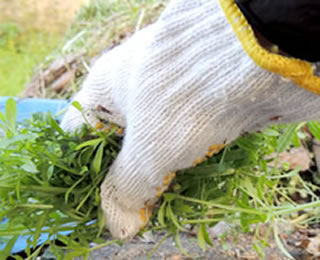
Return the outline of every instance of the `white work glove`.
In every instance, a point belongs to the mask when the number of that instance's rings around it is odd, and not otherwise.
[[[108,227],[114,237],[123,240],[132,238],[148,221],[151,208],[154,203],[168,186],[176,171],[193,166],[219,150],[224,144],[228,144],[243,133],[263,128],[271,124],[315,119],[320,117],[320,97],[299,87],[290,81],[257,66],[247,55],[226,18],[217,0],[172,0],[157,22],[138,32],[125,43],[103,55],[93,67],[81,90],[74,99],[80,102],[93,125],[98,117],[125,127],[123,147],[111,168],[101,187],[102,206]],[[80,113],[71,106],[63,119],[62,127],[67,130],[74,130],[84,122]]]

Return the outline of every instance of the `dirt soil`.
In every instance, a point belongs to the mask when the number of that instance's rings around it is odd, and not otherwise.
[[[149,232],[144,238],[137,238],[130,242],[126,243],[122,246],[115,244],[109,246],[95,251],[91,254],[91,259],[98,260],[145,260],[149,259],[154,260],[190,260],[194,259],[209,260],[257,260],[261,259],[270,260],[290,260],[280,250],[273,239],[268,240],[269,246],[264,251],[264,258],[259,257],[257,253],[253,248],[253,244],[254,238],[252,234],[238,234],[230,233],[224,236],[223,240],[218,237],[224,233],[230,231],[229,227],[226,223],[221,222],[210,231],[213,247],[208,246],[205,252],[198,246],[196,235],[194,232],[180,234],[181,243],[188,254],[183,254],[177,247],[171,236],[148,258],[148,254],[153,250],[165,235],[165,233],[161,233],[153,234]],[[291,230],[285,225],[281,228],[281,239],[283,240],[288,251],[295,260],[320,260],[320,255],[317,255],[315,247],[319,246],[317,239],[317,235],[320,230]],[[261,225],[260,232],[263,233],[266,227]]]

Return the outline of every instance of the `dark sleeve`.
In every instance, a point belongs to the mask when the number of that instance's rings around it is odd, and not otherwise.
[[[320,62],[320,0],[235,0],[240,9],[246,17],[249,23],[266,38],[273,43],[279,46],[280,49],[294,57],[314,62]]]

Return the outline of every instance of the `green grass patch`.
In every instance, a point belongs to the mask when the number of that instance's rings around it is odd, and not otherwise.
[[[44,60],[46,56],[56,48],[61,36],[53,34],[30,30],[24,31],[17,25],[13,23],[4,23],[0,25],[0,95],[5,96],[17,96],[24,88],[26,83],[30,81],[35,68]]]

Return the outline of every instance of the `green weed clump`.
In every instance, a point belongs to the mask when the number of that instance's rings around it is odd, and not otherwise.
[[[7,219],[7,223],[0,224],[0,235],[2,242],[7,244],[0,254],[4,259],[11,254],[11,249],[19,236],[27,236],[28,246],[25,250],[30,259],[38,254],[43,246],[51,244],[53,250],[57,256],[64,254],[54,244],[54,240],[58,239],[66,244],[65,249],[77,249],[76,253],[82,255],[89,251],[88,244],[92,242],[102,243],[100,237],[104,225],[100,207],[99,187],[110,165],[120,149],[121,138],[115,135],[116,127],[108,133],[98,132],[93,129],[83,128],[74,134],[66,133],[61,129],[52,115],[48,114],[34,114],[32,118],[22,124],[17,125],[15,121],[16,109],[14,100],[9,100],[6,106],[6,115],[0,113],[0,127],[5,133],[0,139],[0,220]],[[47,233],[48,237],[41,246],[37,248],[40,234]],[[73,233],[68,237],[59,234],[65,230]],[[81,251],[80,245],[86,248],[85,252]],[[32,248],[37,250],[32,253]],[[72,257],[72,253],[67,257]]]
[[[0,218],[8,221],[0,224],[0,242],[6,245],[0,253],[4,258],[11,254],[11,249],[19,236],[25,235],[28,243],[25,251],[29,260],[39,255],[44,247],[48,246],[57,259],[72,259],[77,256],[88,258],[91,251],[117,241],[105,242],[103,231],[103,220],[100,205],[99,187],[111,164],[121,147],[121,139],[114,134],[116,129],[108,133],[99,132],[89,126],[73,134],[64,132],[59,126],[54,116],[47,114],[37,114],[24,123],[15,123],[16,111],[15,104],[12,100],[7,103],[6,114],[0,113],[0,127],[3,131],[0,141]],[[299,169],[289,169],[288,165],[281,163],[276,155],[292,147],[306,146],[310,140],[303,129],[307,127],[314,137],[320,140],[320,125],[317,121],[286,126],[271,127],[260,133],[254,133],[238,139],[219,153],[197,167],[179,172],[168,191],[164,195],[149,224],[142,232],[150,230],[156,231],[163,230],[168,232],[166,238],[171,235],[182,252],[186,253],[180,241],[180,233],[189,231],[189,227],[198,227],[197,239],[200,247],[204,249],[212,245],[208,230],[220,221],[224,220],[242,232],[251,232],[255,233],[254,246],[262,258],[264,247],[268,246],[268,237],[273,236],[283,252],[289,256],[278,234],[278,223],[284,221],[300,224],[320,224],[320,187],[302,178]],[[112,47],[140,28],[154,21],[167,1],[155,0],[116,0],[112,1],[94,0],[82,8],[59,48],[44,61],[44,66],[57,57],[69,54],[84,54],[83,67],[88,68],[89,59],[100,53],[106,47]],[[43,45],[31,38],[20,39],[19,28],[9,25],[0,29],[6,33],[0,35],[0,90],[9,89],[14,92],[0,92],[1,95],[10,95],[22,90],[26,78],[30,75],[33,64],[41,61],[48,49],[44,39]],[[270,228],[262,238],[258,231],[258,223],[266,223]],[[297,203],[294,198],[297,194],[304,198],[305,204]],[[39,244],[40,234],[48,234],[47,240]],[[90,247],[90,243],[96,243],[95,247]],[[20,65],[21,56],[25,62]],[[82,77],[76,85],[81,85]],[[63,231],[71,232],[68,236]],[[270,167],[271,160],[275,166]],[[312,175],[311,171],[305,174]]]
[[[44,246],[50,246],[51,252],[59,259],[72,259],[76,256],[89,257],[91,251],[117,241],[106,242],[102,237],[104,223],[100,206],[99,187],[110,166],[120,149],[122,139],[115,134],[116,128],[108,133],[99,132],[90,127],[85,127],[73,134],[65,133],[51,114],[37,114],[22,124],[15,123],[16,109],[14,100],[9,100],[6,106],[6,114],[0,113],[0,126],[4,133],[0,140],[0,219],[7,219],[7,223],[0,224],[0,236],[6,247],[0,252],[1,256],[9,256],[13,245],[19,236],[27,236],[28,245],[25,251],[30,259],[38,255]],[[155,210],[149,225],[142,232],[149,230],[157,231],[164,230],[175,239],[177,246],[186,253],[180,241],[180,232],[188,232],[190,227],[198,227],[198,243],[203,250],[212,245],[208,230],[221,220],[228,222],[242,231],[255,233],[254,247],[262,257],[264,247],[268,245],[268,237],[273,235],[280,248],[289,256],[278,234],[278,223],[282,221],[290,221],[298,223],[320,223],[320,208],[319,187],[302,179],[299,174],[299,169],[289,170],[286,165],[277,164],[277,159],[266,159],[267,155],[284,151],[291,146],[298,146],[307,141],[302,129],[305,123],[287,126],[270,128],[261,133],[256,133],[240,138],[226,148],[220,153],[197,167],[179,172],[170,189],[164,196],[159,206]],[[292,197],[292,190],[303,193],[306,199],[304,204],[298,204]],[[318,122],[310,122],[307,126],[315,136],[320,137],[320,126]],[[263,238],[258,234],[258,223],[266,223],[270,227]],[[39,246],[39,236],[44,233],[48,235],[48,239]],[[297,178],[295,187],[288,187],[290,178]],[[276,167],[270,167],[268,163],[274,160]],[[89,244],[94,242],[98,245],[90,248]],[[81,110],[80,105],[75,102],[74,106]],[[61,231],[70,231],[69,236]]]

